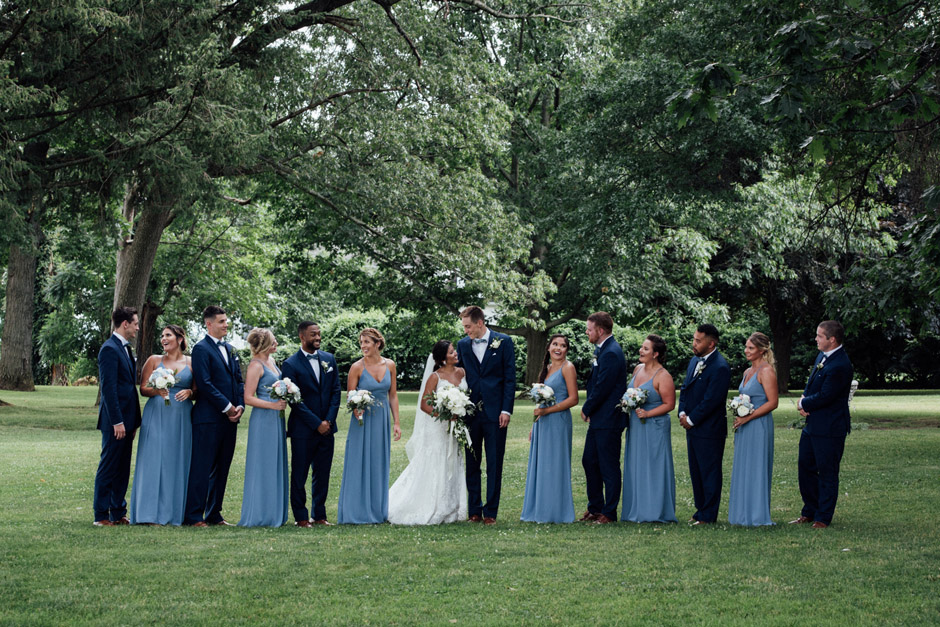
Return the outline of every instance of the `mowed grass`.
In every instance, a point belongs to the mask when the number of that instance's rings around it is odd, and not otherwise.
[[[801,508],[796,477],[798,431],[777,428],[772,506],[775,528],[744,529],[721,524],[698,529],[680,525],[539,525],[519,522],[528,454],[529,404],[519,401],[510,429],[498,526],[486,528],[465,523],[433,527],[355,526],[303,529],[92,527],[90,504],[101,438],[95,428],[94,388],[42,388],[34,394],[3,392],[0,397],[15,406],[0,408],[0,624],[218,624],[332,624],[503,624],[596,622],[606,624],[919,624],[940,622],[940,502],[938,496],[940,429],[917,425],[940,424],[940,393],[860,395],[854,405],[854,421],[908,428],[856,430],[847,442],[835,525],[823,531],[785,525]],[[693,513],[683,433],[673,426],[679,520]],[[243,425],[223,512],[234,522],[240,511],[247,425]],[[410,432],[417,394],[402,394],[403,439],[392,446],[392,479],[407,465],[404,446]],[[579,462],[586,426],[575,421],[572,479],[577,512],[585,508],[584,475]],[[327,515],[335,520],[347,418],[342,414]],[[733,446],[729,438],[725,458],[725,490],[720,516],[725,517]],[[775,416],[778,425],[788,425],[797,416],[786,398]]]

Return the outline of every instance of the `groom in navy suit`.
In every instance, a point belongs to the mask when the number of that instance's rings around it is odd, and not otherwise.
[[[580,521],[601,524],[611,523],[617,521],[617,506],[621,493],[622,478],[620,460],[622,435],[627,423],[627,417],[617,406],[626,391],[626,362],[622,349],[612,335],[613,321],[608,312],[596,312],[588,316],[586,330],[589,340],[596,345],[591,373],[586,386],[587,395],[582,407],[581,418],[589,423],[582,459],[585,472],[588,501],[587,509]]]
[[[328,525],[325,508],[334,449],[334,435],[337,431],[336,420],[340,405],[341,391],[336,361],[332,354],[320,350],[321,332],[317,323],[303,320],[297,327],[302,348],[282,363],[282,376],[289,378],[299,387],[302,397],[301,403],[292,403],[287,432],[291,440],[291,469],[290,500],[296,526],[309,528],[316,524]],[[308,472],[312,472],[311,504],[312,516],[308,514],[306,503],[306,483]]]
[[[693,352],[695,356],[689,363],[678,405],[680,424],[686,431],[689,466],[696,512],[689,521],[693,526],[716,522],[717,518],[722,486],[722,461],[727,432],[726,405],[731,375],[729,365],[717,349],[719,334],[717,328],[710,324],[701,324],[693,336]]]
[[[482,522],[488,525],[495,524],[500,500],[502,470],[508,427],[513,409],[516,383],[514,345],[509,336],[491,330],[486,326],[483,310],[475,305],[463,310],[460,315],[462,324],[467,336],[457,343],[457,351],[460,364],[465,370],[472,401],[476,403],[482,401],[482,408],[470,418],[469,429],[472,445],[466,450],[466,483],[468,491],[468,513],[470,522]],[[485,448],[487,479],[486,504],[482,502],[481,456]]]
[[[845,440],[851,428],[848,402],[854,370],[843,346],[844,330],[842,324],[836,321],[824,321],[817,326],[816,341],[819,352],[798,407],[806,422],[800,437],[798,460],[799,489],[804,503],[800,516],[792,524],[811,523],[814,528],[826,528],[831,524],[838,495],[840,465],[844,450]]]
[[[95,526],[111,526],[128,523],[125,495],[128,487],[133,443],[136,428],[140,425],[141,415],[136,382],[136,365],[129,342],[136,337],[138,329],[138,317],[136,309],[128,307],[119,307],[112,314],[113,335],[101,346],[98,357],[100,389],[101,396],[97,428],[102,432],[102,450],[95,478],[93,502]]]
[[[199,527],[211,525],[231,525],[222,518],[221,510],[228,476],[235,448],[238,422],[244,411],[244,388],[239,361],[231,346],[224,340],[229,326],[226,311],[216,306],[209,306],[202,312],[208,335],[192,348],[192,368],[197,398],[192,410],[192,451],[184,524]]]

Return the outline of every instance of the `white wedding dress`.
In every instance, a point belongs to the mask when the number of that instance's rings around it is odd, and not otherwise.
[[[388,520],[391,524],[410,525],[429,525],[467,520],[468,510],[468,497],[465,479],[465,466],[464,455],[453,436],[449,433],[447,424],[436,420],[421,410],[419,398],[413,433],[405,447],[410,463],[391,487],[389,493]],[[429,360],[421,390],[423,391],[433,363]],[[442,379],[438,379],[437,390],[447,383]],[[465,377],[460,384],[461,389],[467,389]]]

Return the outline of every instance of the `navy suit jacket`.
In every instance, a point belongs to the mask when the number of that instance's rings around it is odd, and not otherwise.
[[[482,362],[478,360],[472,349],[472,340],[466,336],[457,343],[457,350],[460,366],[464,368],[468,386],[471,392],[471,401],[476,403],[482,400],[483,408],[471,417],[471,421],[479,420],[497,422],[501,413],[512,413],[514,405],[516,378],[514,344],[508,335],[498,333],[490,329],[490,338]],[[492,348],[492,342],[499,340],[498,348]]]
[[[227,365],[214,339],[207,335],[192,348],[192,368],[197,395],[197,401],[192,408],[192,424],[209,424],[213,423],[230,424],[230,419],[223,413],[229,404],[235,407],[244,406],[244,386],[239,361],[236,354],[229,345],[226,350],[229,356]]]
[[[321,381],[317,382],[312,366],[302,351],[298,351],[282,363],[282,376],[290,378],[300,389],[302,397],[301,403],[291,403],[287,431],[288,437],[304,439],[319,436],[317,430],[324,419],[331,424],[331,434],[338,431],[336,420],[340,405],[341,391],[337,365],[333,355],[324,351],[316,351],[320,364]]]
[[[590,429],[625,429],[627,424],[627,415],[616,407],[627,390],[627,367],[622,349],[617,341],[612,336],[604,342],[594,360],[597,365],[592,365],[592,370],[586,386],[586,398],[581,411],[590,418]]]
[[[824,353],[819,353],[807,383],[801,405],[803,409],[809,413],[804,429],[809,435],[831,437],[844,437],[850,430],[851,421],[849,411],[848,400],[854,369],[843,347],[824,360]],[[823,367],[818,367],[821,362]]]
[[[136,368],[119,338],[113,334],[102,346],[98,354],[99,382],[101,394],[97,427],[101,431],[113,429],[115,425],[123,423],[128,434],[140,425],[141,412],[136,382]]]
[[[723,440],[727,438],[727,421],[726,406],[731,375],[730,367],[717,348],[705,363],[705,367],[697,378],[693,376],[697,359],[690,360],[680,397],[678,408],[680,414],[684,411],[694,426],[686,432],[691,437],[696,437]]]

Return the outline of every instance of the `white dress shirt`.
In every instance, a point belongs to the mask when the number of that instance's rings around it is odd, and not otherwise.
[[[309,363],[314,372],[316,380],[319,383],[321,379],[320,363],[319,361],[318,352],[312,353],[308,353],[301,349],[301,353],[302,352]],[[311,354],[315,359],[310,359]]]
[[[489,345],[491,333],[488,328],[486,332],[482,338],[483,342],[477,342],[471,338],[471,347],[474,354],[480,363],[482,363],[484,356]]]

